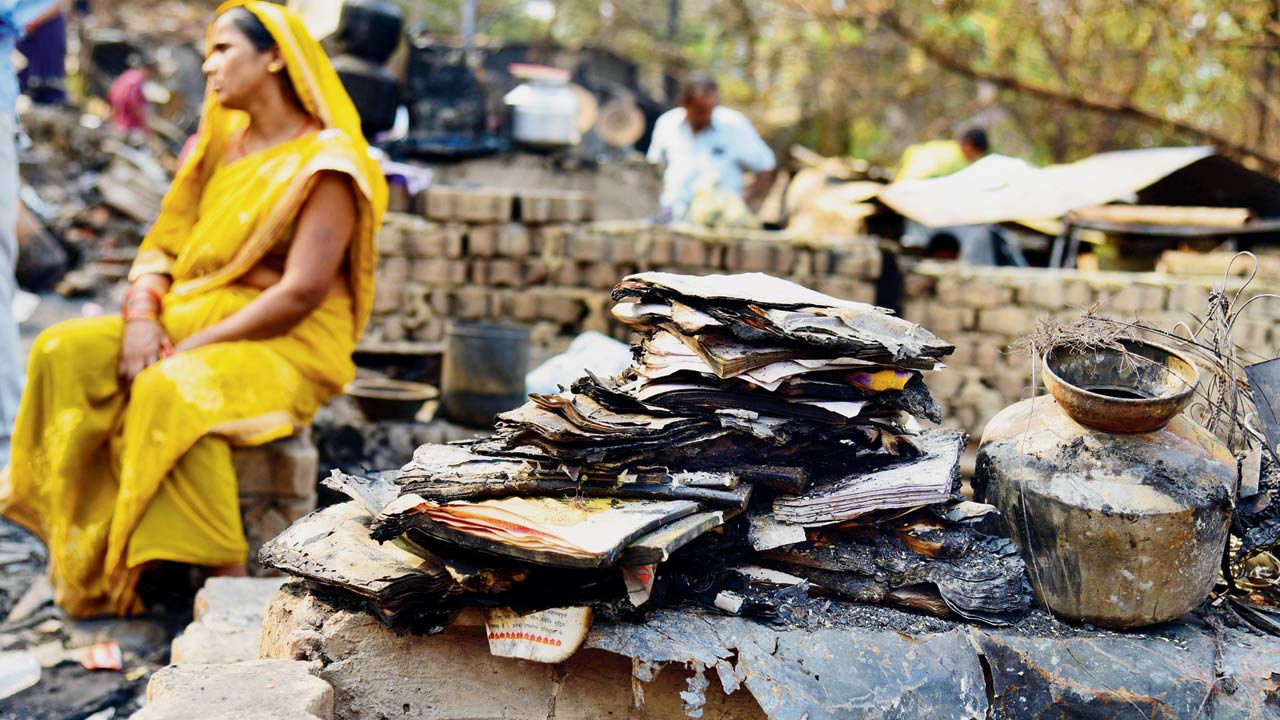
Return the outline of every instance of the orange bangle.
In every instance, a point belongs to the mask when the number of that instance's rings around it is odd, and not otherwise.
[[[149,296],[154,300],[158,307],[163,305],[163,296],[157,289],[143,285],[133,284],[126,290],[124,299],[127,304],[131,298],[138,296],[138,293],[144,293]]]

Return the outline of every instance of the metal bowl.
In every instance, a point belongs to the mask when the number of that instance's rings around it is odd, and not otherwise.
[[[380,378],[365,378],[352,381],[346,388],[346,394],[352,397],[366,417],[372,421],[389,420],[412,421],[425,402],[436,399],[439,395],[437,388],[428,384]]]
[[[1199,380],[1199,371],[1186,357],[1163,345],[1137,340],[1121,340],[1125,353],[1113,348],[1101,348],[1076,352],[1066,348],[1052,349],[1042,357],[1045,384],[1049,392],[1072,419],[1086,426],[1112,433],[1147,433],[1162,429],[1190,403]]]

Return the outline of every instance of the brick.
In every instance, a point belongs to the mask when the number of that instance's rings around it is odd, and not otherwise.
[[[935,286],[935,294],[938,302],[949,305],[956,305],[960,304],[965,291],[965,282],[956,274],[947,274],[937,278]]]
[[[700,269],[706,266],[708,254],[706,245],[699,238],[687,236],[677,236],[674,241],[673,247],[674,257],[674,264],[680,267],[690,269]]]
[[[923,323],[926,328],[935,333],[947,334],[974,329],[977,312],[969,307],[943,305],[938,303],[933,303],[927,308],[926,315],[927,321]]]
[[[176,664],[161,669],[152,676],[147,686],[146,705],[132,717],[141,720],[184,720],[195,717],[228,720],[235,718],[256,718],[260,720],[331,720],[334,716],[334,689],[327,682],[310,674],[310,663],[292,660],[253,660],[228,664]]]
[[[581,285],[581,273],[577,262],[567,261],[552,269],[550,277],[552,284],[558,287],[569,288],[573,288]]]
[[[532,193],[519,195],[518,201],[520,205],[520,217],[522,222],[528,224],[543,224],[551,221],[552,215],[551,200],[549,196]]]
[[[413,258],[425,259],[445,257],[448,234],[444,226],[431,223],[424,223],[416,227],[405,230],[405,248],[406,254]]]
[[[396,283],[384,282],[375,283],[371,312],[379,314],[395,311],[400,305],[402,293],[402,286]]]
[[[451,314],[452,308],[452,299],[449,291],[444,288],[432,288],[429,294],[429,303],[431,308],[437,316],[447,317]]]
[[[530,231],[523,225],[516,223],[509,223],[500,227],[497,236],[497,254],[507,258],[522,259],[526,258],[533,252],[533,248]]]
[[[563,324],[579,323],[584,311],[583,306],[572,296],[563,292],[550,291],[540,295],[538,300],[541,317]]]
[[[910,300],[905,303],[903,308],[902,317],[912,322],[923,325],[928,321],[929,314],[930,302],[925,300]]]
[[[769,273],[781,276],[789,276],[792,272],[795,265],[797,254],[797,249],[793,244],[786,242],[775,244],[774,249],[773,257],[771,262],[772,266]]]
[[[635,265],[638,259],[635,236],[627,233],[610,233],[603,236],[607,247],[607,259],[616,264]]]
[[[453,261],[441,258],[421,259],[412,261],[412,280],[431,286],[447,286],[455,283],[450,283],[450,266],[461,261]],[[466,263],[462,263],[465,275]]]
[[[380,326],[381,336],[384,341],[392,342],[396,342],[404,340],[406,336],[406,331],[401,320],[398,316],[392,315],[383,320]]]
[[[1014,288],[991,280],[975,278],[963,284],[956,302],[970,307],[987,308],[998,307],[1011,304],[1014,299]]]
[[[618,267],[610,263],[594,263],[585,267],[582,279],[586,286],[601,290],[611,290],[623,276]]]
[[[672,265],[675,257],[675,239],[666,228],[653,228],[650,232],[648,242],[643,244],[645,252],[641,253],[643,259],[653,268],[662,268]]]
[[[489,285],[489,262],[481,259],[475,259],[467,263],[468,270],[467,275],[467,284],[471,287],[485,287]]]
[[[380,260],[378,270],[378,275],[383,278],[392,283],[402,283],[406,281],[410,278],[411,268],[410,261],[402,257],[387,257]]]
[[[469,257],[481,257],[486,258],[494,256],[497,252],[498,238],[498,227],[493,225],[469,225],[466,231],[466,251]]]
[[[533,231],[535,244],[542,256],[547,259],[558,259],[567,257],[570,239],[568,230],[562,226],[545,226]]]
[[[773,261],[774,255],[772,247],[767,243],[759,241],[744,240],[734,244],[734,249],[736,253],[736,257],[733,261],[737,266],[733,269],[737,272],[769,272],[773,267]]]
[[[513,199],[509,192],[497,189],[487,188],[474,190],[468,189],[455,191],[452,215],[458,220],[471,223],[504,223],[510,221],[512,213]]]
[[[234,449],[232,455],[240,494],[287,498],[304,498],[312,496],[316,491],[318,467],[318,451],[308,436],[296,436],[259,446]]]
[[[845,278],[828,276],[819,280],[814,283],[813,288],[819,292],[834,297],[844,299],[848,299],[852,292],[853,282]]]
[[[1124,287],[1112,296],[1104,305],[1104,309],[1113,313],[1140,316],[1161,311],[1166,307],[1167,289],[1161,286],[1147,284],[1135,283]]]
[[[909,273],[904,278],[904,298],[908,299],[927,298],[933,295],[937,283],[937,279],[932,277],[913,273]]]
[[[573,258],[579,262],[588,263],[601,262],[605,260],[608,254],[608,248],[605,238],[595,233],[581,233],[574,237],[571,245]]]
[[[519,261],[504,259],[496,259],[489,262],[489,269],[488,284],[497,287],[520,287],[523,283],[523,267]]]
[[[512,319],[518,322],[527,323],[534,321],[540,316],[539,298],[537,294],[529,292],[517,293],[513,296],[512,307]]]
[[[548,264],[545,260],[529,260],[525,266],[524,279],[526,285],[536,285],[545,283],[550,276]]]
[[[854,280],[850,288],[850,293],[847,299],[873,305],[876,303],[876,288],[874,284],[870,282]]]
[[[410,331],[408,334],[409,339],[418,342],[437,342],[443,339],[445,324],[445,320],[439,318],[435,318]]]
[[[453,220],[455,216],[455,194],[452,189],[441,187],[429,189],[419,195],[422,208],[422,214],[429,219],[441,221]]]
[[[400,256],[404,254],[404,235],[401,229],[397,227],[385,226],[378,233],[376,237],[377,251],[380,257]]]
[[[1003,307],[988,307],[980,309],[977,314],[977,328],[982,332],[996,333],[1002,335],[1012,337],[1020,337],[1033,331],[1037,315],[1035,311],[1026,308],[1010,306]]]
[[[1193,313],[1200,318],[1205,314],[1210,294],[1208,287],[1179,283],[1170,286],[1166,306],[1167,310],[1183,313]],[[1254,305],[1266,303],[1268,301],[1260,301]]]
[[[469,287],[456,290],[453,294],[453,316],[465,320],[480,320],[487,317],[489,309],[489,295],[484,289]]]
[[[460,259],[464,257],[466,249],[465,246],[465,226],[458,224],[451,224],[443,227],[443,231],[445,240],[445,248],[444,253],[447,258],[454,259]]]

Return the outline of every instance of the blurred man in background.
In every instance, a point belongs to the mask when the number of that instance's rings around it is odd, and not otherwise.
[[[961,136],[959,143],[960,149],[966,161],[970,164],[990,153],[990,146],[986,132],[979,128],[971,128]]]
[[[16,232],[19,187],[17,154],[15,145],[16,127],[16,104],[19,93],[19,84],[13,60],[16,45],[28,26],[57,5],[58,0],[0,0],[0,467],[8,463],[10,437],[23,386],[22,361],[19,352],[19,331],[11,308],[17,288],[15,270],[18,250]]]
[[[661,205],[665,219],[686,219],[696,190],[701,186],[712,186],[727,195],[743,200],[749,205],[758,202],[768,190],[776,162],[773,152],[764,142],[751,123],[742,113],[719,105],[718,85],[713,78],[698,74],[685,82],[679,96],[680,106],[664,113],[656,122],[647,158],[650,163],[665,165]],[[756,172],[756,180],[744,197],[743,186],[743,171]]]

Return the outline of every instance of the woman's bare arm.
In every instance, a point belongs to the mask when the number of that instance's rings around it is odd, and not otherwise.
[[[177,345],[178,352],[217,342],[266,339],[286,333],[322,304],[338,277],[357,219],[356,198],[349,178],[342,174],[326,172],[320,176],[299,214],[295,234],[280,280],[266,289],[249,304],[223,321],[193,335]]]

